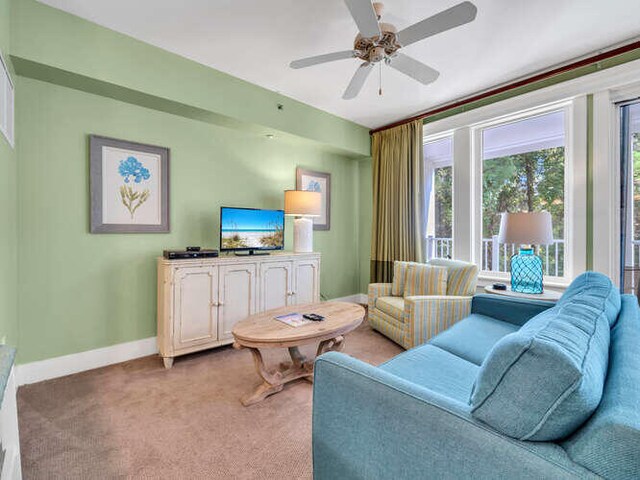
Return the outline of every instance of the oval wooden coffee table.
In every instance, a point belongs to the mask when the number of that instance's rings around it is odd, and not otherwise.
[[[302,378],[313,382],[313,359],[308,360],[299,352],[299,347],[306,344],[318,342],[316,357],[328,351],[340,351],[344,345],[344,335],[352,331],[360,325],[365,315],[364,308],[356,304],[343,302],[326,302],[320,303],[291,306],[272,310],[251,316],[237,323],[232,332],[235,340],[234,347],[238,349],[246,348],[251,351],[256,368],[263,381],[254,391],[241,399],[242,404],[247,406],[261,401],[270,395],[281,391],[286,383]],[[280,364],[278,368],[272,370],[266,369],[260,350],[262,348],[287,348],[292,361]],[[288,313],[316,313],[325,317],[325,320],[296,327],[290,326],[273,318]]]

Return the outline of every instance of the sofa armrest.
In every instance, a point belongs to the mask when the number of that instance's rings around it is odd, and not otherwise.
[[[410,296],[405,298],[405,319],[409,323],[406,334],[405,342],[409,348],[426,343],[429,339],[450,327],[470,314],[472,297],[468,296]]]
[[[375,306],[377,298],[384,296],[390,296],[392,293],[392,283],[373,283],[368,285],[368,307],[371,311]]]
[[[552,444],[536,444],[514,440],[500,434],[470,418],[468,406],[402,379],[394,375],[343,354],[331,352],[320,356],[315,365],[313,409],[313,464],[315,480],[344,479],[441,478],[517,478],[521,479],[564,478],[594,478],[587,471],[571,462],[561,448]]]
[[[554,306],[554,302],[538,300],[533,300],[490,294],[478,294],[473,297],[471,309],[471,313],[481,314],[520,326],[524,325],[530,319],[542,312]]]

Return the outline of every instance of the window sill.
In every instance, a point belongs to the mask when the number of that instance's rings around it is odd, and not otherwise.
[[[484,287],[496,282],[510,283],[510,275],[505,273],[497,273],[481,272],[478,277],[478,287],[484,291]],[[571,282],[569,280],[561,277],[544,277],[544,288],[549,288],[557,291],[564,292]]]

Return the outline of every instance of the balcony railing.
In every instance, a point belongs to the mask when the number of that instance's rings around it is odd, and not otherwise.
[[[518,247],[514,244],[499,244],[497,235],[490,238],[484,238],[482,242],[482,270],[486,271],[503,272],[509,272],[509,261],[512,255],[516,253]],[[564,240],[556,240],[551,245],[538,247],[538,255],[542,258],[544,274],[548,276],[564,276],[564,256],[565,258]],[[452,246],[452,238],[427,236],[427,258],[451,258],[453,249]]]

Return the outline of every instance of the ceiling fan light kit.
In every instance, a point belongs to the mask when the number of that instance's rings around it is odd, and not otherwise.
[[[380,21],[384,10],[384,4],[377,2],[372,4],[370,0],[344,0],[360,32],[355,37],[353,50],[348,50],[310,57],[291,62],[290,67],[296,69],[349,58],[356,58],[363,61],[356,71],[343,95],[343,99],[354,99],[361,90],[374,65],[382,62],[421,83],[426,85],[435,81],[439,75],[437,71],[421,62],[399,52],[401,48],[434,35],[473,21],[477,13],[477,8],[469,1],[463,2],[406,28],[398,32],[394,25]]]

